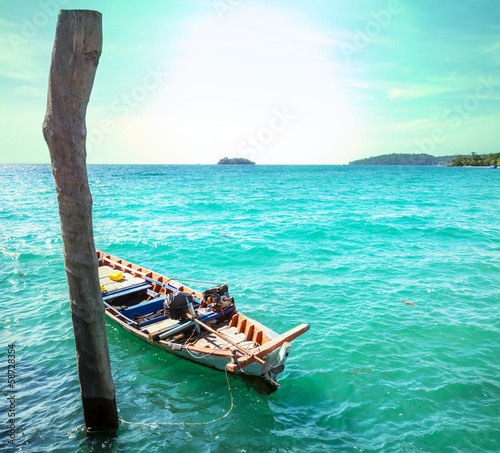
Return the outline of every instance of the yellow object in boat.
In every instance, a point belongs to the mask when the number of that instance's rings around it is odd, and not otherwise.
[[[100,285],[101,293],[105,291],[105,287],[102,285]]]
[[[109,278],[114,281],[119,281],[123,279],[124,277],[122,273],[117,271],[116,271],[109,273]]]

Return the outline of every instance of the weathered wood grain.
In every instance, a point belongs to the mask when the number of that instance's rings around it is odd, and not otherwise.
[[[49,148],[57,195],[63,243],[65,268],[68,282],[71,311],[76,347],[78,374],[80,382],[85,424],[88,431],[98,431],[118,428],[118,418],[105,329],[105,318],[99,285],[98,266],[94,244],[92,220],[92,199],[87,177],[85,140],[86,136],[85,116],[102,48],[102,17],[99,12],[86,10],[61,10],[58,20],[49,77],[48,104],[43,129],[44,136]]]

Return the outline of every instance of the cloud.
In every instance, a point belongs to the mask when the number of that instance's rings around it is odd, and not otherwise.
[[[35,42],[29,47],[22,52],[16,52],[13,48],[9,38],[8,33],[4,32],[0,34],[0,77],[23,82],[30,81],[34,82],[46,77],[42,72],[36,56],[43,46],[39,42]]]
[[[329,50],[337,44],[335,40],[274,9],[260,5],[249,5],[244,9],[235,12],[228,20],[220,21],[216,15],[202,17],[191,24],[186,37],[178,41],[174,53],[178,55],[174,63],[174,70],[147,108],[163,120],[164,128],[170,130],[169,137],[188,157],[190,162],[207,162],[219,155],[235,155],[249,137],[256,136],[266,128],[276,109],[285,109],[296,117],[282,133],[274,135],[274,139],[257,151],[257,161],[263,163],[332,163],[332,150],[340,148],[353,129],[354,118],[335,72],[335,63],[330,59]]]

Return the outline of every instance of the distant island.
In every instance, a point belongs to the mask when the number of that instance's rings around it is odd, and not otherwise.
[[[226,157],[220,160],[219,159],[218,165],[255,165],[255,162],[249,160],[244,158],[230,158]]]
[[[440,156],[438,157],[423,153],[419,154],[408,154],[398,153],[388,154],[361,159],[349,162],[349,165],[413,165],[436,166],[500,166],[500,153],[496,153],[480,155],[473,152],[470,156],[459,155],[451,156]]]
[[[452,160],[457,158],[459,156],[442,156],[438,157],[423,153],[419,154],[412,154],[394,153],[392,154],[388,154],[361,159],[349,162],[349,165],[416,165],[439,166],[446,166],[450,165]]]

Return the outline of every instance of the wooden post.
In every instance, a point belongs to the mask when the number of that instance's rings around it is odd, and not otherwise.
[[[69,290],[71,313],[74,331],[78,372],[80,383],[85,425],[88,431],[116,430],[118,426],[118,417],[105,328],[105,318],[99,283],[97,258],[94,244],[92,222],[92,200],[88,182],[86,166],[86,134],[85,115],[102,47],[102,17],[99,12],[86,10],[61,10],[59,14],[49,76],[48,103],[43,129],[44,136],[49,148],[58,201],[65,265]]]

